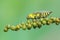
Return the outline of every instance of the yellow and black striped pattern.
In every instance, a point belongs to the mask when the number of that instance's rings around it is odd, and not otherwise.
[[[27,19],[36,19],[45,18],[51,14],[53,12],[51,11],[47,11],[43,12],[38,12],[32,13],[27,16]]]
[[[17,31],[21,29],[24,30],[28,29],[29,30],[32,28],[36,29],[34,28],[40,28],[44,25],[49,25],[53,23],[56,23],[54,24],[59,25],[60,23],[60,18],[54,17],[46,18],[53,12],[49,11],[45,12],[47,11],[43,12],[38,12],[32,13],[27,16],[27,19],[31,19],[31,20],[27,20],[27,22],[25,23],[22,22],[22,23],[15,26],[13,25],[6,25],[4,29],[4,32],[6,32],[10,29],[13,31]],[[32,19],[33,19],[34,20],[32,20]]]

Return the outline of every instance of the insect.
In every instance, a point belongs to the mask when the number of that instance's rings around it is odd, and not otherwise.
[[[60,18],[54,17],[46,18],[53,12],[51,11],[43,11],[39,12],[34,12],[28,15],[27,18],[28,19],[34,19],[32,20],[27,20],[26,23],[23,23],[22,21],[22,23],[15,26],[13,25],[6,25],[4,29],[4,32],[6,32],[10,29],[13,31],[17,31],[21,29],[22,28],[24,30],[28,29],[29,30],[32,28],[36,29],[37,27],[40,28],[44,25],[49,25],[53,23],[56,23],[54,24],[59,25],[60,23]],[[37,20],[36,21],[36,19],[37,19]]]
[[[45,18],[51,14],[53,12],[51,11],[44,11],[40,12],[36,12],[32,13],[27,16],[27,19],[36,19]]]

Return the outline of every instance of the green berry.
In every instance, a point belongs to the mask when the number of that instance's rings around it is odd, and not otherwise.
[[[19,27],[22,28],[22,24],[19,24]]]
[[[24,23],[22,26],[23,31],[24,30],[26,30],[26,25]]]
[[[38,28],[41,28],[42,25],[41,22],[37,22]]]
[[[15,31],[18,31],[20,28],[19,24],[18,26],[17,24]]]
[[[43,21],[44,19],[45,18],[40,18],[40,21]]]
[[[45,25],[46,23],[45,19],[44,21],[43,19],[42,24]]]
[[[10,29],[11,25],[6,25],[5,27],[8,29]]]
[[[32,26],[31,24],[26,24],[27,29],[29,30],[33,27]]]
[[[7,32],[9,30],[6,28],[4,28],[4,32]]]
[[[50,22],[48,20],[46,24],[49,25],[50,25]]]
[[[56,22],[55,24],[58,25],[60,24]]]
[[[13,25],[9,28],[13,31],[15,31],[16,27]]]
[[[37,23],[35,22],[32,23],[34,30],[37,26]]]

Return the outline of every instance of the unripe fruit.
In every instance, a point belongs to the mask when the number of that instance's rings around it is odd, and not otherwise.
[[[20,28],[19,24],[18,26],[17,24],[16,27],[15,31],[18,31]]]
[[[9,30],[6,28],[4,28],[4,32],[7,32]]]
[[[15,31],[16,27],[13,25],[9,28],[13,31]]]

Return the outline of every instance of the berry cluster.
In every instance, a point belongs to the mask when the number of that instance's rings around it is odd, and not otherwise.
[[[21,29],[22,28],[24,30],[28,29],[29,30],[32,28],[36,29],[34,28],[40,28],[44,25],[49,25],[53,23],[56,23],[54,24],[59,25],[60,21],[60,18],[55,17],[57,18],[53,17],[47,18],[46,16],[44,17],[39,16],[41,17],[39,18],[35,18],[37,19],[34,18],[33,17],[33,15],[31,15],[31,18],[30,17],[29,15],[29,19],[27,17],[27,22],[16,25],[17,26],[11,25],[6,25],[4,29],[4,32],[6,32],[10,29],[13,31],[17,31]],[[37,14],[35,15],[39,14],[41,13],[35,13]],[[31,20],[30,19],[32,18],[34,19]],[[43,13],[44,14],[45,14],[45,12]],[[46,13],[47,13],[48,12],[46,12]],[[50,11],[50,13],[51,13],[51,12]],[[43,15],[43,16],[44,16],[45,15]],[[36,16],[36,17],[37,17],[38,16]]]

